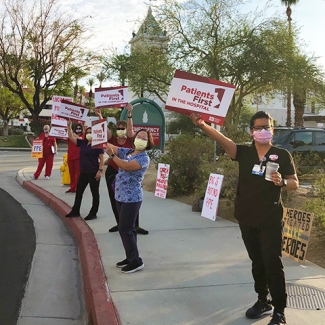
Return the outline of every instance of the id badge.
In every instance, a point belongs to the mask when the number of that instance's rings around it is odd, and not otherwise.
[[[257,164],[255,164],[252,170],[252,174],[254,175],[263,176],[265,170],[265,166],[261,166]]]

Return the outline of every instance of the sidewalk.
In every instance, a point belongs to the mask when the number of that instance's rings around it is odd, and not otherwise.
[[[238,225],[222,219],[218,217],[216,222],[201,217],[199,213],[192,212],[190,206],[168,199],[156,198],[153,193],[144,192],[144,198],[140,213],[140,226],[149,230],[149,236],[138,235],[139,251],[145,265],[142,271],[131,274],[124,274],[114,265],[125,257],[123,247],[118,233],[109,233],[108,229],[115,224],[104,178],[102,178],[100,188],[101,201],[97,219],[86,223],[81,217],[65,220],[77,238],[83,271],[86,303],[94,325],[186,325],[243,325],[250,324],[259,325],[268,324],[270,317],[254,320],[245,319],[245,312],[256,300],[251,273],[251,266],[240,235]],[[285,269],[288,286],[288,306],[286,313],[288,325],[299,325],[304,324],[325,325],[325,269],[309,262],[303,267],[290,259],[284,258]],[[18,180],[23,186],[46,202],[62,217],[67,213],[74,200],[74,195],[64,193],[69,188],[61,184],[59,164],[55,163],[51,180],[44,180],[43,175],[37,180],[31,181],[30,177],[35,170],[35,166],[26,168],[18,172]],[[91,200],[90,189],[86,188],[80,213],[84,217],[88,214]]]

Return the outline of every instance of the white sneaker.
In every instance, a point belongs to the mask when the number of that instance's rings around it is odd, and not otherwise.
[[[35,180],[36,179],[34,175],[31,175],[30,178]]]
[[[49,176],[45,176],[45,179],[48,180],[51,178]]]

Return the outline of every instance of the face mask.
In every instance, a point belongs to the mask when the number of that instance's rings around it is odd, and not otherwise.
[[[117,136],[121,138],[126,136],[126,130],[118,130],[116,131],[117,135]]]
[[[263,144],[267,144],[273,137],[272,131],[263,129],[260,131],[254,131],[253,133],[253,137],[255,141],[260,143]]]
[[[76,129],[75,132],[76,133],[81,133],[81,130],[80,129]]]
[[[48,133],[50,131],[47,129],[42,130],[45,132],[43,133]]]
[[[143,150],[147,147],[148,141],[136,138],[135,137],[134,144],[135,148],[138,150]]]
[[[89,142],[90,141],[92,140],[92,137],[90,133],[86,134],[86,138]]]

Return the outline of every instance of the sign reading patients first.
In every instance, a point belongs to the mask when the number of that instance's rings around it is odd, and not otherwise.
[[[95,88],[95,106],[98,108],[112,108],[125,107],[128,103],[128,87],[124,86],[119,86],[119,87],[97,88]]]
[[[219,125],[223,125],[229,106],[235,90],[235,86],[230,84],[178,70],[176,70],[170,88],[165,108],[179,113],[189,115],[194,112],[200,113],[202,119],[207,122]]]

